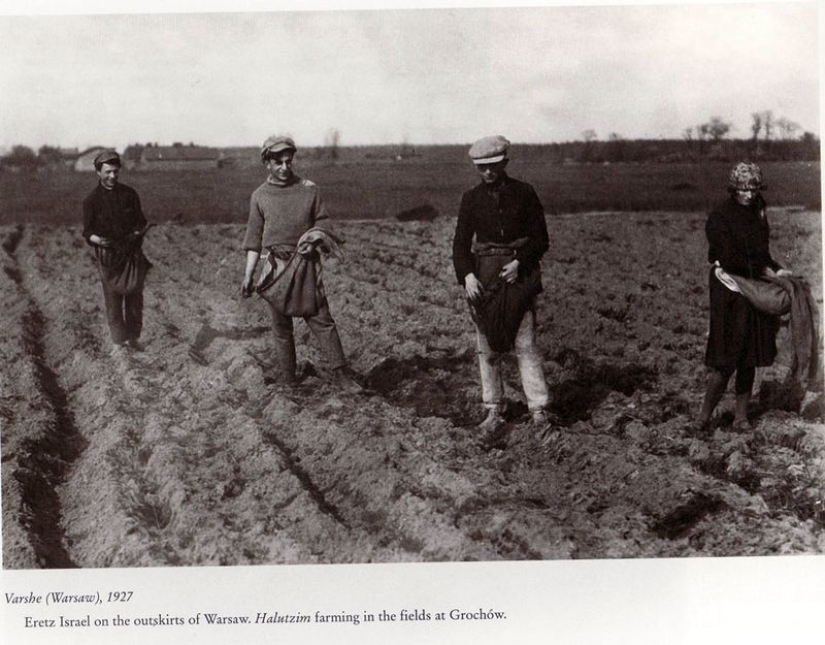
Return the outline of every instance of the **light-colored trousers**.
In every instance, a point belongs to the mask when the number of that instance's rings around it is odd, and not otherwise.
[[[523,388],[529,411],[544,409],[549,403],[549,394],[543,371],[542,360],[536,341],[536,318],[535,311],[531,309],[525,313],[516,336],[514,347]],[[476,326],[478,352],[482,390],[482,402],[487,409],[495,409],[501,405],[504,390],[501,369],[502,354],[493,351],[483,333]]]

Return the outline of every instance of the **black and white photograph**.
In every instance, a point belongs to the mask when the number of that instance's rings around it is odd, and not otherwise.
[[[581,599],[596,592],[607,622],[623,620],[622,595],[653,607],[677,597],[656,623],[658,642],[713,642],[713,597],[736,603],[722,588],[702,598],[700,577],[748,596],[761,576],[793,594],[776,603],[806,615],[786,633],[802,635],[811,622],[809,589],[825,583],[825,402],[822,360],[821,8],[817,2],[758,2],[595,4],[302,5],[157,3],[127,9],[94,2],[3,7],[0,16],[0,399],[4,630],[14,643],[263,642],[648,642],[589,623]],[[212,585],[231,609],[152,605],[178,587],[200,599]],[[758,602],[748,604],[740,635],[779,635],[781,618],[760,631]],[[294,581],[271,602],[246,602],[274,579]],[[553,605],[582,612],[575,622],[536,614]],[[345,598],[362,580],[368,600],[347,606]],[[817,578],[782,578],[802,568]],[[591,590],[601,578],[613,596]]]

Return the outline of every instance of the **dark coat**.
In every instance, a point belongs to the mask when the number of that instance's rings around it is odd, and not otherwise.
[[[776,357],[776,336],[779,326],[779,318],[759,311],[742,295],[728,289],[715,277],[712,268],[709,274],[710,308],[710,329],[705,359],[707,365],[717,369],[728,370],[740,367],[757,367],[771,365]],[[762,275],[766,266],[775,270],[781,267],[772,258],[769,248],[770,229],[765,213],[765,202],[758,196],[750,206],[742,206],[731,197],[710,212],[706,225],[709,263],[718,262],[727,273],[754,279]]]
[[[101,237],[109,238],[115,242],[125,241],[132,232],[143,229],[147,223],[143,213],[137,192],[131,187],[121,184],[116,184],[112,190],[108,190],[99,185],[87,196],[83,203],[83,236],[88,242],[91,235],[95,234]]]
[[[143,236],[148,229],[137,192],[131,187],[117,183],[112,190],[107,190],[99,184],[83,201],[83,236],[89,244],[91,235],[107,238],[113,242],[111,247],[93,246],[98,269],[105,288],[117,294],[128,295],[142,291],[146,275],[152,265],[142,252]]]
[[[482,183],[463,194],[453,242],[453,263],[458,282],[462,285],[467,274],[477,272],[476,262],[472,252],[473,236],[477,243],[509,244],[521,238],[527,238],[527,243],[516,251],[514,257],[520,263],[519,272],[528,272],[538,268],[541,256],[545,253],[549,245],[544,209],[534,189],[528,184],[505,176],[495,191]]]

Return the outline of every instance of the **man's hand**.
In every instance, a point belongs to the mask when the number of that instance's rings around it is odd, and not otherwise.
[[[108,238],[105,238],[94,234],[89,237],[89,241],[98,246],[105,247],[109,247],[113,245],[113,241]]]
[[[253,292],[253,279],[251,276],[244,279],[242,286],[242,297],[247,298],[251,296]]]
[[[793,271],[787,269],[781,268],[775,271],[770,267],[765,267],[764,274],[767,277],[790,277],[794,276]]]
[[[500,274],[499,273],[500,277],[504,279],[506,282],[511,284],[515,282],[518,276],[519,260],[514,260],[502,267]]]
[[[253,294],[253,281],[257,264],[260,254],[258,251],[251,250],[247,250],[246,257],[246,266],[244,274],[244,280],[242,286],[242,297],[247,298]]]
[[[474,274],[470,273],[465,278],[465,291],[469,300],[474,300],[480,297],[483,293],[483,288],[481,284]]]

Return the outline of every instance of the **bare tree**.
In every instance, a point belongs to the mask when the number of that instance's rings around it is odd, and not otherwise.
[[[709,136],[709,125],[705,123],[695,126],[696,137],[698,141],[698,155],[702,156],[704,149],[704,143]]]
[[[332,128],[327,133],[325,137],[325,146],[329,151],[330,158],[336,161],[339,157],[339,147],[341,136],[340,130],[336,128]]]
[[[784,117],[782,117],[776,120],[775,124],[780,133],[781,138],[786,141],[793,140],[795,137],[797,131],[801,129],[800,125]]]
[[[731,124],[724,121],[719,117],[713,116],[706,125],[707,127],[707,133],[714,142],[719,142],[731,129]]]
[[[764,138],[766,142],[771,141],[774,127],[775,123],[772,111],[771,110],[767,110],[762,112],[762,121],[764,132]]]
[[[753,141],[756,142],[761,131],[762,127],[762,114],[757,112],[752,113],[752,123],[751,128]]]
[[[582,132],[581,135],[584,141],[584,146],[581,157],[581,161],[590,161],[593,151],[593,142],[597,140],[598,136],[594,129],[589,129]]]
[[[686,127],[682,132],[682,138],[685,140],[686,144],[687,153],[690,158],[694,156],[694,127]]]

